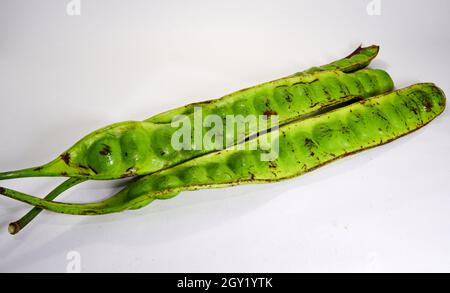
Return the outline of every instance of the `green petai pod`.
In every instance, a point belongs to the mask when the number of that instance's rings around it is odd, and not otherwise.
[[[387,143],[423,127],[443,112],[445,105],[445,96],[442,90],[430,83],[415,85],[390,93],[355,102],[349,105],[306,119],[289,123],[273,131],[248,140],[239,147],[235,146],[199,157],[165,170],[135,180],[120,192],[108,199],[96,203],[84,204],[74,204],[54,202],[37,198],[5,188],[0,188],[0,193],[35,206],[60,213],[84,215],[98,215],[143,207],[155,199],[165,199],[173,197],[182,191],[231,186],[241,184],[274,182],[298,176],[345,156]],[[262,156],[266,155],[269,149],[277,149],[277,155],[271,160],[262,160]],[[258,147],[261,141],[268,141],[271,148]]]
[[[367,47],[359,47],[346,57],[318,67],[313,67],[304,71],[293,74],[287,77],[304,76],[323,71],[335,71],[335,70],[347,73],[353,72],[367,67],[370,63],[379,53],[379,46],[374,45]],[[192,113],[195,107],[201,107],[209,104],[212,101],[204,101],[190,104],[158,114],[146,120],[147,121],[155,123],[170,123],[175,116],[179,115],[186,115]],[[233,93],[222,98],[223,100],[233,96],[237,93]],[[276,80],[266,83],[266,85],[278,81]],[[243,91],[250,90],[248,89],[244,89]],[[265,84],[259,85],[264,86]]]
[[[238,143],[241,139],[268,129],[254,126],[246,129],[242,137],[236,136],[235,129],[228,131],[218,144],[216,148],[214,143],[210,148],[199,147],[191,142],[190,147],[179,150],[173,147],[172,139],[179,128],[172,126],[170,122],[178,115],[183,114],[193,129],[196,115],[193,105],[158,115],[145,121],[131,121],[114,124],[98,130],[86,136],[50,163],[41,166],[15,171],[0,173],[0,180],[24,177],[47,176],[60,176],[91,179],[105,180],[144,175],[152,173],[175,165],[206,153]],[[393,82],[389,75],[381,70],[363,69],[355,72],[351,72],[365,66],[376,56],[379,47],[373,46],[366,48],[360,48],[348,57],[318,68],[310,69],[308,73],[298,74],[239,91],[218,99],[196,104],[201,109],[204,116],[215,115],[223,119],[230,115],[242,115],[265,116],[278,115],[280,125],[312,114],[325,108],[359,97],[368,97],[392,90]],[[201,124],[201,134],[206,132],[210,129]]]

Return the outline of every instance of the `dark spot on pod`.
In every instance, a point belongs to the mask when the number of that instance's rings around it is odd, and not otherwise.
[[[65,153],[60,156],[63,161],[64,161],[66,165],[69,165],[70,163],[70,155],[69,153]]]
[[[277,165],[275,161],[269,161],[268,164],[269,164],[269,168],[273,169],[277,168]]]
[[[432,103],[429,96],[425,95],[422,98],[422,103],[424,107],[426,112],[430,112],[432,109]]]
[[[79,164],[78,167],[82,169],[88,170],[90,168],[88,167],[87,167],[81,164]]]
[[[100,151],[99,153],[102,155],[107,156],[105,155],[110,155],[111,153],[111,149],[109,145],[103,145],[103,147]]]
[[[341,131],[342,134],[347,134],[351,133],[351,129],[347,126],[342,126]]]
[[[115,136],[111,136],[103,136],[98,139],[91,145],[87,151],[86,156],[85,165],[89,167],[90,171],[94,172],[94,170],[99,174],[114,172],[114,170],[118,165],[121,161],[122,157],[121,147],[119,141],[119,139]]]
[[[0,193],[3,194],[4,194],[6,190],[4,189],[6,188],[0,187]]]
[[[271,116],[275,115],[279,114],[278,113],[270,109],[268,110],[267,110],[262,114],[266,117],[263,117],[266,119]]]
[[[84,215],[98,215],[96,214],[101,213],[101,211],[91,210],[85,210],[84,213]]]
[[[61,175],[64,176],[68,176],[68,173],[66,172],[62,172]]]
[[[126,171],[126,173],[122,174],[121,177],[122,178],[132,177],[136,175],[136,169],[132,167],[128,168]]]
[[[279,86],[274,89],[273,98],[275,100],[279,102],[282,102],[282,100],[286,101],[288,104],[289,109],[293,100],[293,93],[289,90],[292,90],[292,85],[291,87],[284,85],[283,86]]]
[[[96,174],[98,174],[98,170],[97,172],[96,169],[91,166],[89,166],[90,171],[91,170]]]
[[[315,144],[310,138],[306,138],[304,142],[304,145],[309,149],[310,149],[315,146]]]
[[[43,167],[37,167],[32,171],[39,171],[43,169]]]

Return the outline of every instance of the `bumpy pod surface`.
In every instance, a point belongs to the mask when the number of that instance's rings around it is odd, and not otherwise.
[[[389,142],[424,126],[440,114],[445,109],[445,94],[432,83],[414,85],[391,93],[374,97],[310,118],[285,125],[276,130],[245,142],[242,148],[233,147],[196,158],[168,169],[141,178],[131,183],[123,190],[111,198],[97,203],[87,204],[71,204],[47,201],[7,189],[0,190],[2,194],[33,205],[60,213],[92,215],[118,212],[127,209],[135,209],[144,206],[155,199],[167,199],[182,191],[218,187],[223,187],[241,184],[270,182],[282,180],[303,174],[342,157]],[[271,136],[270,143],[279,146],[278,156],[272,161],[261,161],[261,155],[267,152],[257,146],[260,141],[264,141],[264,136]]]
[[[0,173],[0,179],[37,176],[61,176],[81,178],[107,180],[139,175],[144,175],[161,170],[209,152],[212,148],[195,148],[180,150],[174,149],[171,142],[173,135],[178,129],[169,123],[174,116],[184,114],[193,126],[195,106],[191,105],[158,115],[145,121],[132,121],[114,124],[96,131],[85,137],[55,160],[43,166],[16,171]],[[393,88],[393,82],[387,73],[381,70],[365,69],[350,73],[337,70],[329,71],[324,68],[336,68],[348,71],[367,65],[376,54],[378,47],[370,47],[360,50],[351,56],[316,69],[310,69],[310,73],[301,73],[239,91],[218,99],[196,104],[202,111],[202,116],[216,115],[223,118],[229,115],[255,116],[266,115],[278,115],[280,125],[310,114],[330,106],[347,101],[355,97],[367,97],[389,91]],[[239,142],[234,133],[225,133],[223,146],[228,146]],[[247,129],[245,135],[256,133],[255,129]],[[209,128],[202,126],[202,133],[207,132]],[[258,131],[264,130],[258,127]]]
[[[296,73],[288,77],[294,77],[305,76],[324,71],[340,71],[346,73],[353,72],[364,68],[369,65],[372,60],[376,57],[379,52],[379,47],[374,45],[367,47],[360,47],[346,57],[332,62],[328,64],[316,67],[313,67],[304,71]],[[272,84],[284,79],[283,77],[282,79],[269,82],[250,88],[239,91],[225,96],[217,100],[213,100],[190,104],[158,114],[146,120],[147,121],[155,123],[170,123],[175,116],[180,115],[186,115],[192,113],[195,107],[208,105],[212,102],[225,102],[230,98],[236,99],[236,96],[240,93],[246,92],[258,87],[264,87]],[[305,81],[310,80],[310,78],[306,78]]]
[[[211,149],[203,146],[196,150],[193,144],[187,149],[176,150],[172,144],[172,138],[179,129],[168,123],[160,124],[145,121],[143,122],[128,122],[119,124],[81,141],[61,156],[54,164],[60,168],[64,168],[67,175],[72,177],[87,176],[92,179],[107,179],[148,174],[174,165],[211,151]],[[368,97],[391,90],[393,86],[393,82],[387,73],[381,70],[373,70],[366,69],[351,73],[344,73],[337,71],[330,71],[318,72],[311,75],[287,78],[264,86],[250,89],[227,98],[213,101],[201,107],[203,118],[214,114],[225,120],[226,116],[238,113],[243,116],[278,115],[279,124],[282,125],[297,118],[314,112],[326,107],[357,97]],[[228,133],[224,130],[224,139],[232,138],[230,145],[238,143],[234,127],[232,132]],[[186,114],[191,128],[190,133],[194,133],[194,113]],[[249,132],[256,133],[255,129],[246,129],[246,136]],[[206,133],[209,129],[203,126],[201,132]]]

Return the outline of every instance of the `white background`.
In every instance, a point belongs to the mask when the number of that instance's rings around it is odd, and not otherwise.
[[[81,0],[81,16],[66,15],[66,0],[47,1],[1,0],[0,5],[0,171],[37,165],[49,161],[86,134],[102,126],[125,120],[141,120],[163,111],[192,102],[219,97],[229,92],[286,75],[345,56],[359,45],[380,44],[380,56],[371,66],[388,70],[399,88],[418,82],[434,81],[448,94],[450,90],[449,60],[450,44],[450,1],[419,1],[381,0],[381,15],[369,16],[365,8],[370,0],[320,1],[240,1],[133,1]],[[447,110],[427,127],[392,143],[339,161],[299,178],[280,183],[183,193],[172,200],[156,202],[140,210],[98,217],[78,217],[45,212],[17,236],[10,236],[6,229],[9,221],[17,219],[29,209],[25,204],[0,197],[0,272],[66,272],[68,252],[74,250],[80,253],[82,272],[108,271],[195,272],[340,272],[345,271],[368,272],[415,272],[450,271],[450,118]],[[88,182],[66,193],[60,199],[75,202],[94,201],[112,194],[121,187],[118,182]],[[62,180],[53,178],[33,178],[4,181],[0,185],[42,196]]]

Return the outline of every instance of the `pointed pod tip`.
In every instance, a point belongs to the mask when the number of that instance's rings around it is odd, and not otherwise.
[[[380,46],[378,45],[370,45],[372,46],[368,46],[368,48],[372,48],[376,50],[377,54],[379,52],[380,48]]]
[[[349,54],[346,58],[350,58],[356,55],[362,53],[360,52],[366,51],[371,49],[375,49],[375,52],[370,54],[371,55],[377,55],[380,47],[377,45],[373,45],[365,47],[364,48],[362,44],[360,44],[353,52]]]

